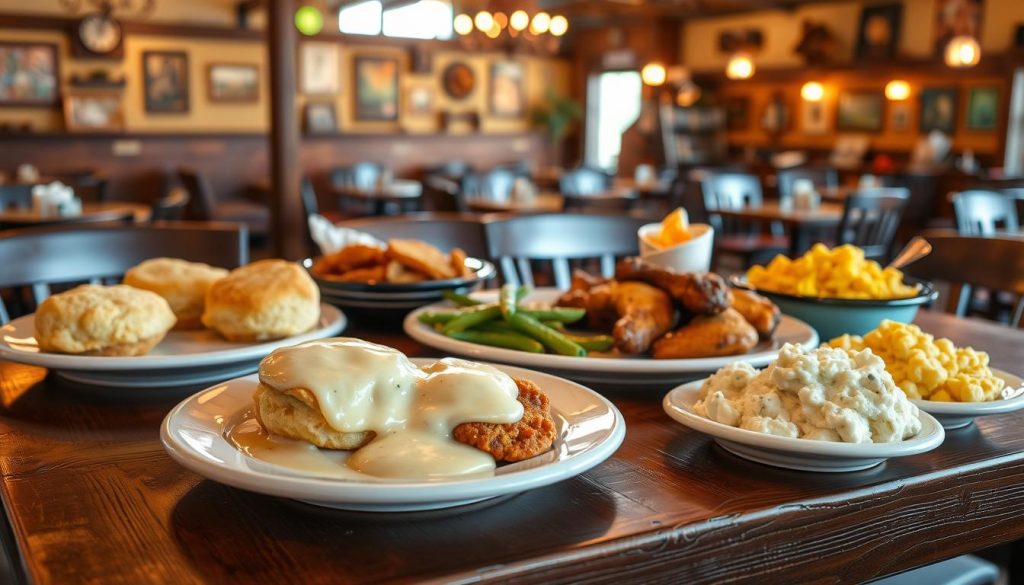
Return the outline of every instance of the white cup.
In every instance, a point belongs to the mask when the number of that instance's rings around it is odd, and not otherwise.
[[[660,248],[650,243],[650,239],[662,228],[660,222],[643,225],[638,231],[638,236],[642,259],[656,266],[681,272],[707,272],[710,268],[713,248],[714,232],[712,226],[705,224],[690,224],[689,229],[693,237],[685,242],[666,248]]]

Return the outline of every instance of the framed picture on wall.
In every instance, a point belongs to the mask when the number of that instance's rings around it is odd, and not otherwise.
[[[839,94],[837,105],[837,130],[845,131],[877,132],[881,130],[883,126],[884,105],[885,99],[881,92],[867,91],[844,91]]]
[[[340,69],[339,50],[337,45],[333,43],[301,42],[299,56],[300,64],[300,86],[303,93],[309,95],[333,95],[338,93],[340,89]]]
[[[968,95],[966,123],[967,130],[991,131],[997,129],[999,97],[999,89],[994,87],[979,87],[970,89]]]
[[[63,105],[66,131],[73,132],[121,131],[124,126],[123,103],[121,93],[117,91],[109,92],[68,92],[64,94]]]
[[[897,54],[903,7],[901,3],[886,4],[866,6],[862,9],[858,37],[856,52],[857,57],[863,59],[887,59],[893,57]]]
[[[979,39],[983,4],[982,0],[935,0],[936,17],[934,31],[934,49],[936,55],[942,55],[949,41],[955,36],[968,35]]]
[[[922,90],[920,101],[920,132],[925,133],[937,130],[949,135],[953,134],[956,126],[957,98],[957,90],[953,87],[945,87],[943,88],[926,88]]]
[[[910,128],[910,123],[911,109],[909,101],[904,100],[891,103],[889,108],[890,112],[890,130],[897,132],[907,132]]]
[[[259,67],[254,64],[212,63],[208,66],[208,95],[211,102],[225,103],[256,102],[259,98],[259,88],[260,84]]]
[[[747,96],[729,96],[724,99],[724,106],[726,118],[726,127],[728,131],[747,131],[750,127],[750,98]]]
[[[421,82],[409,84],[406,89],[405,110],[408,115],[430,115],[434,110],[433,106],[434,98],[434,89],[430,84]]]
[[[142,55],[143,80],[145,111],[149,113],[186,113],[190,110],[189,87],[189,69],[187,53],[179,51],[144,51]]]
[[[491,114],[497,117],[516,118],[524,116],[526,112],[525,69],[521,63],[516,61],[501,61],[492,63],[489,98],[489,105]]]
[[[337,124],[335,108],[333,103],[329,102],[310,102],[305,104],[305,128],[307,133],[312,134],[329,134],[337,131]]]
[[[52,106],[58,103],[59,78],[57,45],[50,43],[0,42],[0,106]]]
[[[371,56],[358,56],[355,60],[354,72],[355,80],[355,116],[356,120],[377,121],[398,121],[399,98],[398,90],[399,84],[398,74],[399,62],[398,58]]]
[[[822,135],[828,133],[829,129],[829,121],[825,105],[822,101],[811,102],[807,101],[802,101],[800,127],[802,132],[807,135]]]

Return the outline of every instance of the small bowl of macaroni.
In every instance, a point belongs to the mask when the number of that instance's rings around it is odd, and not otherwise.
[[[814,327],[822,339],[830,339],[844,334],[863,335],[876,328],[884,319],[910,324],[921,306],[934,300],[938,293],[929,282],[906,276],[898,269],[882,267],[879,263],[865,258],[862,249],[849,245],[830,248],[822,244],[817,244],[800,258],[792,259],[780,255],[764,266],[753,266],[744,276],[731,279],[734,286],[755,291],[769,298],[779,306],[782,312],[802,320]]]

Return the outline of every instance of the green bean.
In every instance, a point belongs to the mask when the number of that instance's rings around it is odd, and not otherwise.
[[[446,290],[441,294],[444,298],[460,306],[467,307],[479,305],[483,303],[468,296],[451,290]]]
[[[520,308],[519,313],[529,316],[541,321],[556,321],[566,323],[571,323],[579,320],[586,314],[586,310],[581,308],[561,307],[554,307],[545,309],[527,308]]]
[[[507,322],[526,335],[540,342],[548,349],[558,354],[563,355],[581,357],[586,355],[586,350],[557,331],[544,325],[538,319],[521,312],[508,317]]]
[[[420,313],[417,318],[422,323],[430,325],[443,324],[452,320],[457,316],[457,312],[453,311],[432,311],[428,312]]]
[[[564,323],[558,321],[546,320],[541,321],[544,325],[556,330],[563,332],[565,331],[565,327]]]
[[[480,324],[496,319],[501,315],[501,309],[497,306],[492,305],[490,306],[481,306],[481,309],[474,308],[464,312],[444,325],[442,332],[446,335],[450,335],[451,333],[464,331]]]
[[[515,286],[510,284],[506,284],[501,287],[499,294],[499,306],[501,311],[502,317],[506,319],[515,313],[517,308],[517,290]]]
[[[450,337],[464,341],[491,346],[535,353],[543,353],[544,347],[541,343],[520,333],[499,332],[476,330],[468,330],[449,333]]]
[[[588,351],[595,351],[602,352],[610,350],[615,344],[615,339],[609,335],[581,335],[571,334],[563,332],[562,334],[568,339],[576,343]]]
[[[486,322],[473,328],[473,330],[506,333],[514,333],[519,334],[518,330],[505,321],[500,319],[498,320]]]
[[[516,291],[515,296],[517,303],[523,300],[527,296],[528,296],[531,291],[530,287],[523,285],[518,287]]]

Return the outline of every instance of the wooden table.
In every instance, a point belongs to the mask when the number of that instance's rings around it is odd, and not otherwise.
[[[872,470],[841,474],[820,474],[781,470],[742,460],[715,446],[707,437],[674,423],[661,411],[662,392],[609,394],[628,422],[625,443],[610,460],[581,476],[496,503],[458,511],[389,515],[333,512],[235,489],[198,477],[175,464],[160,447],[157,431],[163,417],[187,392],[170,395],[145,391],[104,399],[34,368],[0,361],[0,486],[11,529],[4,539],[16,539],[15,566],[36,584],[259,583],[339,583],[440,580],[462,582],[486,580],[538,583],[719,582],[736,579],[761,582],[862,581],[1024,537],[1024,412],[989,417],[965,429],[949,432],[944,444],[930,453],[890,461]],[[1020,373],[1024,359],[1024,332],[983,322],[922,313],[918,321],[926,330],[990,351],[993,365]],[[437,355],[398,333],[349,330],[352,334],[397,347],[411,355]]]
[[[44,215],[30,209],[11,209],[0,211],[0,227],[31,227],[58,224],[116,222],[141,222],[148,221],[150,214],[150,207],[142,204],[125,202],[82,202],[82,214],[64,216],[48,214]]]
[[[530,198],[517,197],[505,199],[496,199],[481,197],[470,197],[463,200],[469,210],[483,213],[496,212],[521,213],[556,213],[562,211],[565,203],[563,196],[557,193],[545,192]]]
[[[404,209],[409,206],[417,206],[422,194],[422,185],[419,181],[404,179],[395,179],[391,183],[370,189],[342,188],[337,189],[336,193],[340,199],[338,208],[345,209],[345,200],[355,200],[372,203],[374,215],[384,215],[388,204],[395,204]]]
[[[823,203],[814,210],[800,210],[781,207],[777,201],[770,201],[756,207],[744,207],[740,209],[720,209],[710,212],[721,216],[741,219],[746,221],[779,222],[787,229],[790,235],[790,256],[795,258],[810,248],[815,231],[823,229],[835,229],[841,221],[844,206],[832,203]]]

